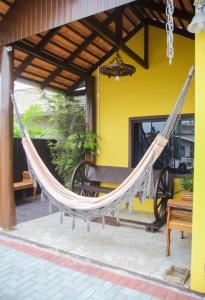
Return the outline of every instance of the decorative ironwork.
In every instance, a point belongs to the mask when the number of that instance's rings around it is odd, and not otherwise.
[[[100,67],[100,73],[109,77],[115,77],[117,81],[119,80],[121,76],[131,76],[136,72],[136,68],[133,65],[127,64],[124,63],[122,58],[119,53],[119,50],[116,50],[116,53],[112,61],[106,65]]]

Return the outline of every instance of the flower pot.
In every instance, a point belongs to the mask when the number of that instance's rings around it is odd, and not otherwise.
[[[182,198],[183,200],[187,200],[192,201],[193,199],[193,192],[186,191],[182,193]]]

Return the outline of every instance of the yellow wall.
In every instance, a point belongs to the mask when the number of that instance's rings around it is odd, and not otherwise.
[[[196,67],[195,84],[196,89],[195,98],[195,117],[196,121],[195,130],[195,159],[194,182],[193,220],[192,239],[192,252],[191,285],[192,289],[205,293],[205,198],[204,194],[205,180],[205,54],[205,33],[200,34],[196,35],[196,44],[195,63]]]
[[[160,115],[169,114],[175,102],[186,77],[190,67],[194,62],[194,41],[175,35],[175,55],[173,65],[169,67],[165,52],[166,42],[166,34],[164,30],[150,27],[150,39],[149,43],[150,69],[146,70],[144,69],[127,56],[122,53],[120,53],[126,63],[135,64],[137,71],[132,77],[121,78],[119,82],[101,75],[100,80],[100,130],[99,134],[101,138],[100,145],[100,153],[97,159],[97,165],[128,166],[128,121],[129,117]],[[143,29],[138,33],[128,42],[128,46],[143,57]],[[193,83],[183,109],[183,113],[194,113],[194,87]],[[142,210],[150,210],[151,208],[149,201],[139,206],[135,201],[135,208]]]

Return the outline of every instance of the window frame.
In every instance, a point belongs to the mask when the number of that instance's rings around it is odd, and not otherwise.
[[[128,167],[131,168],[132,168],[132,164],[134,157],[134,149],[133,151],[134,145],[133,140],[134,128],[134,124],[136,121],[139,122],[150,122],[154,120],[157,121],[166,121],[166,119],[170,116],[168,115],[154,115],[150,116],[146,116],[130,117],[128,123],[129,121],[128,132]],[[189,118],[193,118],[195,122],[195,114],[193,113],[183,113],[182,115],[181,113],[181,118],[184,119]]]

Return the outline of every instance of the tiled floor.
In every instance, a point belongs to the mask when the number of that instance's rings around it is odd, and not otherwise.
[[[185,239],[181,241],[179,232],[173,232],[172,236],[171,251],[171,256],[167,258],[165,255],[165,250],[166,244],[164,228],[159,232],[154,234],[146,231],[142,228],[138,228],[131,226],[120,225],[119,228],[107,225],[103,230],[101,224],[91,223],[91,231],[87,232],[85,223],[80,220],[76,220],[76,228],[72,231],[72,219],[65,216],[63,225],[59,223],[60,216],[58,212],[47,216],[16,225],[15,229],[7,233],[20,239],[28,240],[46,246],[65,251],[67,253],[93,260],[111,266],[162,280],[164,280],[164,272],[172,265],[183,267],[190,268],[190,260],[191,236],[187,234]],[[143,219],[144,221],[149,220],[150,214],[133,213],[132,218]],[[126,212],[122,212],[122,217],[127,217]]]
[[[33,197],[28,197],[24,199],[20,199],[16,200],[16,207],[17,223],[20,223],[45,216],[49,214],[49,205],[48,201],[40,201],[40,196],[39,194],[35,200]],[[57,210],[54,206],[53,208],[53,212],[57,212]]]
[[[189,293],[187,293],[146,280],[140,277],[134,276],[94,264],[84,262],[73,258],[68,255],[64,255],[51,251],[41,249],[24,243],[0,236],[0,300],[49,300],[105,300],[155,300],[159,299],[172,300],[189,300],[202,299],[202,297]]]

